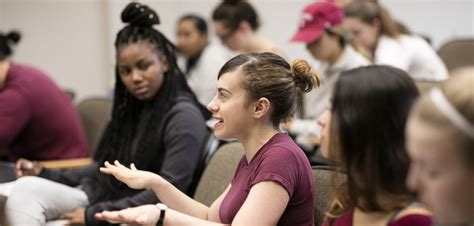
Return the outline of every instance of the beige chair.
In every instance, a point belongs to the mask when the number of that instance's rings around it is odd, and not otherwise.
[[[419,80],[421,81],[415,81],[415,83],[417,87],[421,94],[427,93],[429,91],[434,87],[438,86],[442,83],[438,81],[423,81]]]
[[[243,146],[238,142],[232,142],[234,143],[229,143],[222,146],[212,155],[207,165],[202,174],[194,194],[194,199],[206,205],[210,206],[227,187],[234,175],[238,163],[244,153]]]
[[[331,184],[334,177],[338,175],[337,171],[334,167],[324,166],[313,166],[312,173],[313,171],[313,176],[315,183],[313,195],[314,199],[314,222],[316,226],[322,225],[324,219],[325,213],[328,210],[333,199],[333,195],[334,195]]]
[[[101,138],[103,132],[106,126],[110,119],[113,104],[111,99],[105,98],[95,97],[97,98],[90,98],[82,100],[76,107],[79,113],[86,137],[90,151],[91,157],[95,153],[96,149]],[[80,159],[60,160],[42,161],[41,163],[45,168],[62,169],[80,167],[85,166],[92,163],[94,161],[90,158],[78,158]]]
[[[77,105],[77,109],[80,115],[83,127],[85,131],[87,140],[92,154],[94,153],[101,138],[103,132],[108,122],[109,122],[112,110],[112,100],[105,98],[90,98],[83,100]]]
[[[437,51],[439,55],[444,62],[447,68],[450,72],[454,69],[470,65],[474,65],[474,38],[469,39],[456,39],[448,42],[442,45]]]

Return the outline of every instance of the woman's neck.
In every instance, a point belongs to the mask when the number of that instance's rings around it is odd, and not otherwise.
[[[245,52],[263,52],[270,51],[270,49],[274,48],[274,45],[268,40],[257,33],[255,32],[248,34],[248,39],[247,44],[244,49],[245,49]]]
[[[275,134],[279,133],[279,130],[275,128],[272,126],[255,126],[254,128],[250,130],[244,138],[239,139],[239,140],[242,144],[244,148],[246,157],[247,159],[247,163],[250,163],[253,158],[260,148],[272,138]]]

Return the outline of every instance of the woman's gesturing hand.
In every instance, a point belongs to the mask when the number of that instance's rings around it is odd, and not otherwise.
[[[154,205],[145,205],[136,207],[124,209],[119,211],[104,211],[100,213],[95,214],[95,217],[100,220],[105,220],[111,223],[119,223],[117,222],[123,223],[145,225],[155,225],[158,221],[160,216],[160,212],[158,208]]]
[[[156,174],[146,171],[138,170],[133,163],[130,166],[130,168],[128,168],[120,163],[120,162],[116,160],[113,165],[106,161],[104,164],[104,167],[100,167],[100,171],[103,173],[113,175],[117,179],[121,181],[131,188],[136,189],[151,189],[154,180],[159,180],[160,176]]]

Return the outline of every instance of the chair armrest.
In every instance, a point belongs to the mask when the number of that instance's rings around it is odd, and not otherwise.
[[[39,162],[43,167],[51,169],[63,169],[74,168],[83,167],[93,163],[93,159],[91,158],[79,158],[75,159],[55,160],[41,161]]]

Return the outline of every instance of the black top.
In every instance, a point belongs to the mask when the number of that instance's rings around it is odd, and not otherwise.
[[[157,173],[170,182],[183,192],[187,191],[192,181],[195,169],[197,165],[206,133],[205,123],[202,115],[194,103],[189,97],[179,96],[176,103],[165,116],[168,121],[163,133],[163,144],[165,149],[165,153],[161,169]],[[99,163],[95,163],[91,165],[83,168],[58,171],[45,169],[41,172],[40,177],[71,186],[76,186],[80,185],[89,198],[94,195],[94,189],[97,183],[97,176],[99,172]],[[103,201],[87,206],[86,211],[86,225],[97,225],[102,224],[102,221],[97,221],[93,215],[104,210],[118,210],[146,204],[155,204],[159,201],[155,194],[149,190],[133,190],[133,193],[127,194],[123,194],[123,198],[116,200]]]

